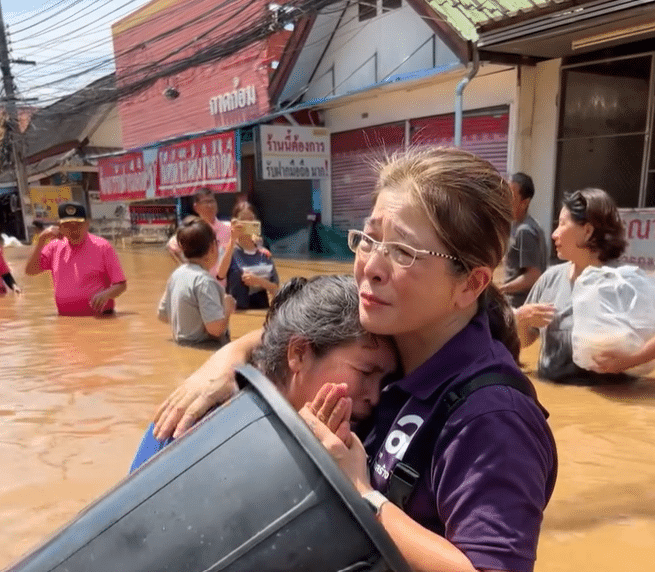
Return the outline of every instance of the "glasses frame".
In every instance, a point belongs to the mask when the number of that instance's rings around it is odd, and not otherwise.
[[[381,249],[382,254],[400,267],[407,268],[411,267],[420,256],[433,256],[448,259],[456,262],[461,263],[460,259],[455,256],[434,251],[429,250],[417,249],[404,243],[393,241],[377,241],[362,231],[351,229],[348,232],[348,245],[350,250],[356,254],[360,253],[369,257],[376,250]],[[398,246],[413,254],[413,257],[410,263],[406,265],[402,264],[395,260],[390,255],[389,245]],[[359,237],[361,245],[361,239],[365,238],[372,243],[372,250],[369,252],[361,252],[359,247],[352,248],[351,244],[355,236]]]

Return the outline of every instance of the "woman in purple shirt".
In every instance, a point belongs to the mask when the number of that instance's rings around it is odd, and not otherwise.
[[[304,416],[359,491],[376,506],[377,517],[415,570],[465,571],[484,570],[533,571],[542,514],[552,492],[556,476],[556,447],[543,410],[532,395],[518,387],[531,387],[517,365],[519,343],[511,308],[491,279],[505,252],[511,224],[511,194],[507,184],[490,163],[457,148],[414,150],[394,156],[381,168],[372,212],[362,231],[350,231],[349,244],[356,254],[355,275],[359,290],[361,323],[371,332],[395,337],[405,377],[385,387],[363,446],[357,438],[347,445],[321,424],[328,412],[316,405],[305,409]],[[192,403],[191,410],[202,409],[215,389],[203,384],[185,390],[162,408],[162,435],[181,414],[180,408]],[[471,393],[432,434],[435,418],[460,384],[489,375],[513,379],[517,384],[486,385]],[[412,440],[420,440],[419,470],[412,476],[416,463],[401,465],[412,455],[416,458]],[[399,475],[412,484],[401,495],[393,489]]]

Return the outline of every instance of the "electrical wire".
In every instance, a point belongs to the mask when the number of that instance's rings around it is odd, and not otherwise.
[[[26,27],[15,30],[12,29],[12,35],[15,35],[31,29],[39,25],[47,22],[50,23],[52,18],[72,8],[78,4],[86,0],[72,0],[71,4],[67,6],[58,12],[41,21],[33,23]],[[101,0],[92,0],[91,4],[93,4]]]
[[[191,66],[195,63],[199,64],[211,61],[214,57],[224,55],[224,51],[233,52],[238,51],[226,45],[232,42],[241,49],[244,47],[244,40],[252,41],[271,33],[270,27],[272,23],[271,18],[267,15],[254,22],[252,29],[236,34],[220,36],[217,41],[187,57],[167,65],[166,72],[158,71],[154,74],[152,79],[163,77],[168,73],[178,73]],[[167,59],[180,52],[180,47],[173,50],[155,62],[150,62],[126,73],[128,77],[141,75],[161,65]],[[63,78],[35,86],[35,88],[42,88],[52,86],[58,83],[72,79],[94,70],[106,60],[101,63],[77,73],[67,75]],[[213,27],[214,30],[219,28],[232,19],[232,14]],[[330,0],[305,0],[307,4],[329,1]],[[222,6],[232,3],[236,0],[225,0]],[[138,46],[124,51],[128,53],[138,48]],[[253,5],[257,0],[251,0],[248,5]],[[252,22],[244,22],[244,25],[250,25]],[[143,84],[143,78],[137,82]],[[243,14],[243,9],[239,10]]]
[[[10,21],[11,25],[19,25],[41,16],[44,13],[50,10],[54,9],[65,2],[67,2],[70,0],[60,0],[46,7],[42,7],[38,12],[26,17],[22,20],[16,21]]]
[[[137,46],[130,47],[125,53],[128,53],[147,45],[165,38],[194,24],[210,18],[214,13],[222,8],[226,3],[216,5],[194,18],[183,23],[183,24],[170,29],[163,32],[154,37],[147,40]],[[99,58],[95,61],[90,61],[88,66],[79,67],[80,73],[75,75],[81,75],[95,71],[104,68],[112,68],[114,59],[110,57]],[[58,80],[59,82],[63,82],[72,79],[70,75]],[[171,14],[168,12],[159,16],[171,18]],[[180,5],[179,8],[189,8],[189,4],[187,1],[184,6]],[[156,17],[148,20],[149,25],[156,19]],[[193,0],[194,4],[203,0]],[[57,82],[50,82],[53,84]]]
[[[89,73],[111,68],[113,63],[112,58],[99,58],[90,66],[78,67],[80,73],[71,74],[58,80],[37,86],[39,88],[51,87],[58,83],[62,83]],[[195,18],[185,22],[181,25],[166,31],[153,38],[147,40],[144,44],[150,44],[200,21],[210,16],[223,6],[219,5],[207,11]],[[24,74],[20,74],[20,77],[31,77],[31,71]],[[146,70],[141,70],[136,73],[142,73]],[[133,51],[133,47],[125,52]],[[173,53],[179,52],[179,49]]]
[[[219,36],[218,40],[207,46],[198,50],[192,55],[164,65],[154,66],[150,64],[134,69],[133,75],[146,74],[137,80],[115,89],[105,89],[103,93],[95,86],[86,91],[84,101],[78,101],[64,102],[63,108],[68,107],[68,112],[76,109],[79,113],[105,103],[113,102],[129,96],[147,88],[159,79],[230,55],[237,52],[256,41],[270,35],[272,25],[294,22],[301,17],[305,17],[308,13],[320,10],[321,6],[328,7],[335,2],[327,0],[311,0],[292,4],[298,9],[293,18],[286,18],[281,22],[273,22],[269,14],[253,23],[248,31],[241,31],[236,34]],[[356,36],[358,32],[353,35],[338,49],[342,49],[346,45]],[[61,81],[45,83],[41,87],[53,86]],[[157,63],[161,64],[172,54],[169,53]],[[71,79],[81,74],[73,74],[64,79]],[[173,53],[178,53],[182,50],[178,47]],[[218,29],[224,21],[213,28]],[[334,10],[335,15],[340,10]]]

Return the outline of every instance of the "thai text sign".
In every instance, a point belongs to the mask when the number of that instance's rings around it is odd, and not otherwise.
[[[620,209],[620,214],[624,224],[628,246],[625,253],[620,259],[622,263],[636,265],[647,271],[651,271],[655,270],[655,209]]]
[[[278,179],[324,179],[330,177],[330,131],[323,128],[294,126],[260,125],[258,148],[259,154],[259,168],[260,178],[267,180]]]
[[[256,90],[255,86],[251,84],[241,88],[238,87],[239,83],[239,78],[234,78],[234,89],[219,95],[210,98],[209,103],[211,115],[218,115],[230,111],[236,110],[255,105],[257,101],[256,98]]]
[[[168,196],[182,196],[192,194],[201,187],[207,187],[216,192],[237,192],[237,166],[235,150],[235,133],[231,131],[198,138],[162,147],[158,151],[158,183],[156,195],[161,197]]]
[[[58,205],[62,202],[72,201],[72,194],[71,187],[67,186],[30,186],[29,191],[35,219],[54,221],[58,220]]]
[[[155,174],[152,168],[148,168],[145,163],[141,152],[134,152],[116,157],[100,158],[98,162],[100,197],[102,201],[133,200],[146,199],[146,189],[152,184]]]

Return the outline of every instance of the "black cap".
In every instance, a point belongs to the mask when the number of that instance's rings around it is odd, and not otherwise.
[[[58,205],[58,213],[60,222],[65,222],[69,221],[78,222],[85,222],[87,217],[85,208],[82,204],[75,202],[65,202]]]

